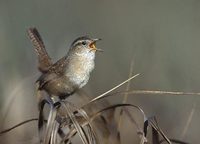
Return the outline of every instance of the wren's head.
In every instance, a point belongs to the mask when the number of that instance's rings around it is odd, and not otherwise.
[[[66,68],[66,75],[73,84],[74,85],[79,88],[83,87],[88,81],[89,79],[90,73],[94,68],[95,51],[101,51],[101,50],[96,48],[96,42],[101,39],[94,39],[84,36],[85,37],[80,37],[78,38],[72,43],[69,51],[67,57],[68,64]]]
[[[96,46],[96,42],[102,39],[94,39],[90,38],[87,36],[83,36],[81,37],[80,37],[75,40],[74,41],[71,45],[71,47],[69,51],[69,55],[71,53],[73,53],[73,55],[75,54],[85,56],[83,55],[88,56],[95,56],[95,52],[98,51],[102,51],[101,49],[97,49]]]

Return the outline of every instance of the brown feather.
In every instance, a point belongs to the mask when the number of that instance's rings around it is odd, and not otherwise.
[[[38,65],[38,69],[42,72],[44,73],[47,72],[50,67],[51,65],[52,67],[52,63],[51,59],[48,54],[45,48],[45,46],[39,33],[36,28],[29,28],[27,32],[28,32],[28,35],[34,46],[34,49],[38,57],[39,64]]]

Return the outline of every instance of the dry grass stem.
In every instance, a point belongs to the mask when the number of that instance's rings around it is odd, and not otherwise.
[[[126,108],[127,107],[123,108],[122,107],[119,114],[119,118],[117,128],[119,140],[120,140],[120,136],[121,138],[120,134],[120,130],[121,128],[123,115],[124,109],[126,109],[127,112],[129,110],[127,109]],[[132,59],[130,66],[129,75],[129,79],[133,74],[133,65],[134,63]],[[123,102],[121,103],[125,104],[126,103],[128,98],[128,94],[124,94]],[[126,91],[129,91],[130,85],[130,81],[127,82]],[[133,118],[133,120],[135,124],[136,125],[137,125],[135,120]]]
[[[193,106],[189,115],[185,126],[181,136],[181,139],[185,139],[184,138],[188,130],[189,126],[190,125],[194,115],[196,108],[196,102],[194,102]]]
[[[154,91],[150,90],[131,90],[133,91],[128,91],[123,93],[130,94],[152,94],[161,95],[165,94],[170,95],[193,95],[200,96],[200,93],[188,92],[183,92],[169,91],[164,91],[154,90],[156,91],[152,90]]]
[[[159,126],[157,121],[155,117],[148,119],[148,121],[153,128],[165,139],[168,144],[173,144],[171,142],[161,129]]]
[[[109,90],[102,94],[91,100],[88,104],[100,99],[104,98],[106,95],[118,88],[126,83],[130,81],[136,77],[140,75],[141,74],[137,74],[133,76],[123,82]]]
[[[176,95],[174,96],[178,95],[176,96],[181,95],[179,96],[185,95],[186,97],[186,95],[190,96],[191,95],[196,96],[200,96],[200,93],[190,92],[184,92],[172,91],[168,91],[152,90],[132,90],[128,91],[120,91],[113,93],[105,95],[104,97],[109,97],[115,95],[121,95],[123,94],[134,95],[132,96],[137,95],[154,95],[152,94],[157,95]]]

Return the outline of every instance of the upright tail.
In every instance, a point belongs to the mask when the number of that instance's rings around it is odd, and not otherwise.
[[[50,57],[49,56],[45,48],[45,46],[39,33],[37,29],[35,28],[30,28],[27,30],[28,34],[28,35],[34,46],[34,49],[38,57],[39,64],[38,65],[38,69],[43,73],[47,72],[50,67],[53,64]]]

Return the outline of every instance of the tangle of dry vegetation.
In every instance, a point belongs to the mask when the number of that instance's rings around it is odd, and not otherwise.
[[[85,104],[79,107],[76,106],[66,100],[56,100],[48,96],[44,96],[39,103],[39,118],[27,120],[9,129],[5,130],[0,133],[1,135],[12,130],[17,127],[29,122],[38,120],[38,127],[40,139],[40,143],[45,144],[70,144],[79,137],[83,144],[91,144],[110,143],[121,144],[121,136],[120,126],[122,123],[122,118],[127,117],[130,121],[136,128],[135,130],[140,140],[139,144],[145,144],[149,143],[156,144],[166,143],[170,144],[175,143],[183,144],[187,144],[187,143],[175,139],[171,139],[166,136],[159,126],[156,117],[152,117],[148,118],[145,114],[143,110],[139,107],[135,105],[126,103],[127,95],[150,94],[159,94],[182,95],[200,95],[199,93],[188,93],[178,92],[158,91],[136,90],[129,90],[129,86],[127,86],[126,91],[109,94],[114,90],[128,82],[139,75],[138,74],[131,77],[125,81],[113,88],[99,96],[91,100]],[[95,108],[101,100],[107,97],[111,96],[122,95],[123,93],[125,99],[122,104],[107,105],[100,109]],[[134,114],[131,109],[137,110],[143,118],[142,125],[140,125],[141,121],[139,122],[135,119]],[[118,120],[114,119],[114,115],[117,108],[121,108],[119,118]],[[152,137],[150,142],[147,137],[150,128],[152,129],[151,133]],[[44,112],[45,106],[48,110],[48,114],[45,118]],[[109,126],[112,125],[112,127]]]

